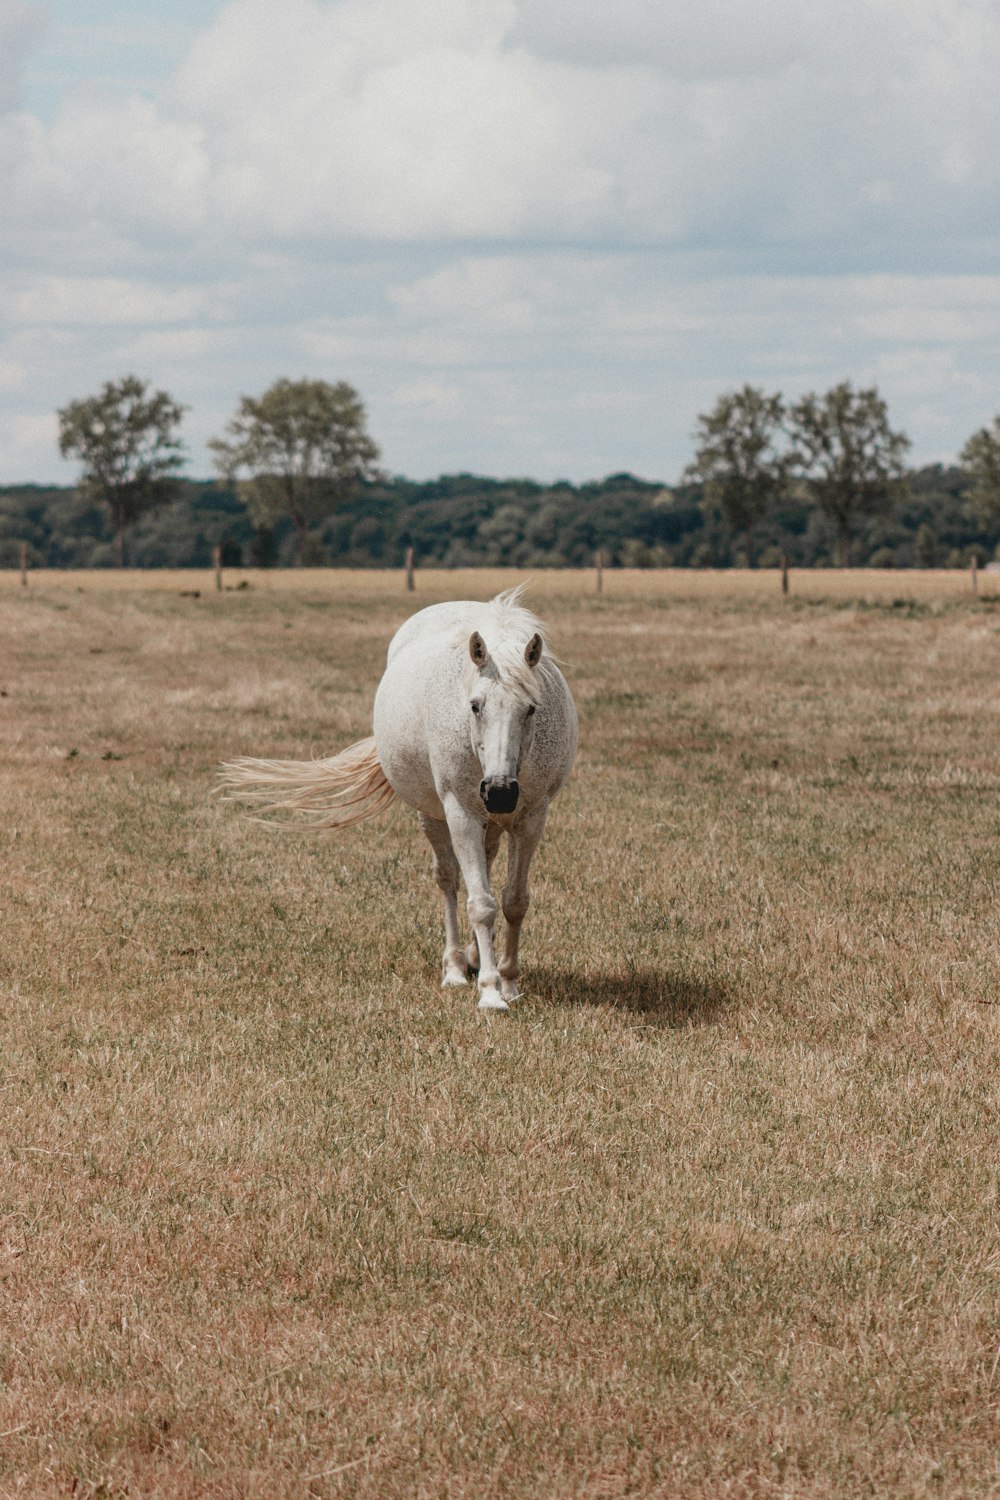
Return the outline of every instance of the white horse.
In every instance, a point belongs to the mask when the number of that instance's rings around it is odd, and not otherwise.
[[[415,808],[434,853],[435,875],[446,905],[442,985],[462,986],[478,968],[478,1008],[504,1012],[519,995],[519,937],[529,902],[528,872],[552,800],[570,774],[578,744],[577,716],[571,693],[545,642],[539,620],[519,603],[519,588],[484,603],[458,601],[429,606],[410,618],[394,635],[374,704],[374,735],[329,758],[305,762],[241,759],[223,766],[223,787],[268,812],[287,810],[314,814],[308,826],[327,830],[358,823],[384,810],[397,797]],[[508,870],[501,903],[508,930],[499,966],[494,955],[495,902],[489,881],[502,833],[509,835]],[[457,899],[459,871],[465,882],[472,941],[463,948],[458,926]]]

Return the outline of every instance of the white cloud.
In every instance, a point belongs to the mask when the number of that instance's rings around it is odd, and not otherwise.
[[[687,461],[696,414],[710,406],[720,392],[749,380],[792,397],[848,379],[880,384],[894,419],[914,437],[916,458],[953,455],[995,401],[993,369],[1000,354],[1000,277],[743,276],[684,278],[655,255],[564,252],[461,257],[430,274],[400,279],[388,289],[389,316],[381,309],[299,325],[298,336],[315,357],[336,370],[362,370],[390,467],[406,472],[429,473],[427,414],[439,386],[455,396],[434,410],[433,441],[453,458],[435,467],[471,467],[583,477],[625,468],[672,481]],[[926,412],[934,392],[939,399],[931,421]]]
[[[695,8],[673,0],[634,0],[624,10],[588,0],[341,0],[230,0],[197,38],[161,100],[73,94],[53,126],[41,133],[20,122],[9,145],[8,198],[38,206],[40,194],[66,214],[101,215],[172,234],[238,234],[241,244],[322,236],[337,240],[520,240],[684,243],[843,242],[854,234],[982,233],[984,200],[994,211],[1000,154],[1000,110],[991,70],[1000,42],[1000,14],[985,0],[849,0],[834,9],[803,9],[797,0],[706,0]]]
[[[22,70],[26,52],[40,33],[45,21],[45,12],[42,5],[24,0],[0,0],[0,111],[10,111],[20,106],[22,97]]]
[[[972,339],[996,336],[1000,329],[1000,319],[994,314],[990,326],[977,324],[950,307],[927,308],[902,305],[889,308],[871,315],[862,315],[858,320],[860,330],[871,338],[888,342],[912,343],[919,341],[925,344],[962,343]]]
[[[398,387],[392,394],[392,399],[398,406],[415,408],[434,417],[453,417],[459,413],[462,403],[462,393],[460,387],[429,380],[418,380]]]
[[[908,344],[917,348],[945,344],[959,346],[1000,338],[1000,278],[980,276],[927,277],[923,278],[875,276],[857,284],[861,303],[857,318],[858,329],[867,338],[887,344]]]
[[[26,462],[27,472],[31,472],[27,465],[32,463],[38,451],[55,449],[58,439],[58,421],[54,413],[16,413],[5,422],[5,444],[11,451],[16,461]]]
[[[25,385],[28,372],[24,364],[16,361],[0,359],[0,392],[12,392]]]
[[[0,364],[29,369],[32,379],[3,398],[20,418],[19,447],[3,446],[7,480],[61,475],[49,412],[129,369],[166,388],[191,409],[184,425],[195,474],[211,472],[203,442],[223,429],[240,393],[258,393],[279,374],[347,378],[362,392],[388,469],[417,476],[459,469],[581,479],[626,469],[672,483],[690,456],[694,420],[723,390],[748,380],[792,396],[845,379],[879,384],[895,421],[914,437],[916,459],[952,455],[998,405],[994,373],[1000,357],[1000,278],[787,277],[747,276],[685,278],[656,254],[512,253],[479,259],[470,254],[414,276],[401,256],[380,300],[336,314],[310,312],[309,274],[304,271],[297,309],[292,300],[268,320],[261,297],[222,299],[230,311],[223,327],[63,324],[34,326],[0,346]],[[978,333],[975,339],[943,338],[954,311]],[[871,329],[882,308],[890,326]]]
[[[181,364],[213,355],[218,345],[225,342],[226,335],[214,334],[205,328],[187,327],[178,329],[156,330],[145,330],[132,339],[123,354],[127,354],[133,365],[140,363],[144,366],[151,361],[158,366],[167,360]]]
[[[203,9],[207,20],[166,83],[151,68],[146,0],[130,10],[119,58],[100,58],[43,120],[20,107],[39,14],[21,0],[0,0],[0,256],[0,381],[9,463],[57,473],[49,411],[132,368],[192,408],[186,425],[196,473],[208,471],[203,439],[221,429],[237,398],[286,373],[350,379],[364,394],[389,468],[422,474],[457,467],[585,476],[626,467],[671,480],[686,462],[694,417],[720,390],[748,379],[791,394],[846,378],[878,381],[921,452],[920,419],[932,452],[955,449],[992,411],[1000,346],[1000,297],[994,277],[1000,178],[1000,105],[992,74],[1000,45],[1000,12],[990,0],[850,0],[826,9],[788,0],[704,0],[696,6],[664,0],[424,0],[233,0]],[[147,58],[130,91],[125,55]]]
[[[134,223],[166,223],[177,232],[203,222],[208,201],[209,177],[201,124],[194,120],[165,117],[150,101],[135,96],[122,102],[79,96],[73,98],[49,132],[49,170],[62,202],[88,214],[112,212]]]
[[[579,286],[566,284],[560,272],[567,262],[561,259],[550,262],[536,256],[484,255],[464,258],[447,265],[429,275],[391,289],[388,296],[406,316],[465,317],[472,314],[481,322],[488,322],[492,331],[531,333],[537,330],[545,311],[568,299],[576,306]],[[578,276],[583,266],[575,261]]]
[[[119,326],[184,322],[205,314],[208,299],[205,292],[197,288],[173,289],[111,277],[79,278],[52,275],[33,278],[19,290],[5,299],[4,314],[12,321],[22,325],[57,325],[103,324]]]
[[[315,233],[371,237],[510,236],[557,223],[583,231],[608,214],[613,176],[603,159],[606,136],[627,136],[641,108],[634,81],[539,62],[523,50],[505,50],[501,41],[514,7],[485,0],[480,5],[431,0],[418,12],[411,4],[360,7],[299,0],[280,8],[250,0],[235,0],[196,44],[177,82],[176,99],[188,117],[210,124],[213,209],[241,225],[280,235]]]

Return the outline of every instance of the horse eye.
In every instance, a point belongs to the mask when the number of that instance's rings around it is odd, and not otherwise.
[[[472,710],[473,714],[478,716],[480,712],[481,706],[478,701],[472,701],[470,705]]]
[[[527,713],[527,717],[530,717],[534,715],[536,711],[536,706],[532,704],[528,706]]]

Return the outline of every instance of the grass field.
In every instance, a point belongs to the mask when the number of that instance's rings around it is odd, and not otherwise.
[[[971,575],[963,570],[790,570],[790,593],[800,601],[861,603],[924,602],[937,604],[966,601],[974,597]],[[608,599],[718,600],[772,601],[782,590],[779,570],[662,569],[655,570],[604,569],[601,594]],[[373,571],[346,572],[328,569],[264,570],[226,569],[223,574],[223,591],[248,589],[268,593],[307,593],[360,601],[397,596],[403,585],[403,574]],[[425,599],[477,597],[515,582],[531,582],[536,596],[576,599],[597,591],[594,570],[558,569],[531,574],[485,569],[417,571],[415,607]],[[192,570],[105,570],[83,572],[48,570],[30,572],[31,586],[42,589],[174,592],[184,594],[214,592],[215,573]],[[976,597],[1000,602],[1000,573],[982,569],[975,580]],[[20,572],[0,569],[0,592],[20,586]]]
[[[216,593],[204,575],[0,575],[0,970],[3,1136],[0,1158],[0,1495],[462,1498],[1000,1496],[1000,1278],[998,1112],[1000,993],[1000,601],[973,597],[967,575],[797,574],[784,601],[774,574],[617,574],[541,574],[529,599],[546,620],[581,709],[582,753],[537,857],[523,946],[526,998],[511,1017],[481,1018],[473,996],[437,988],[442,919],[422,835],[405,810],[332,840],[272,833],[211,796],[215,764],[231,755],[314,756],[365,735],[388,635],[413,607],[454,594],[485,595],[513,580],[493,574],[423,574],[409,597],[398,574],[250,575],[250,588]]]

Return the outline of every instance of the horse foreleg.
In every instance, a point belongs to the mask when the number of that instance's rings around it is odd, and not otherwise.
[[[435,880],[443,894],[445,906],[445,945],[442,963],[442,986],[464,986],[469,978],[465,950],[462,944],[458,926],[457,899],[459,868],[446,822],[420,814],[421,826],[433,849]]]
[[[508,1010],[500,991],[500,976],[494,956],[493,936],[497,912],[497,903],[490,889],[486,847],[487,835],[483,824],[463,807],[452,794],[444,798],[445,811],[452,844],[468,893],[467,908],[479,955],[478,993],[478,1007],[483,1010]]]
[[[499,966],[502,996],[508,1001],[518,1000],[520,994],[518,983],[521,972],[519,961],[519,944],[522,924],[529,905],[528,873],[533,856],[542,835],[547,815],[547,802],[543,802],[523,818],[510,832],[507,877],[502,896],[502,907],[506,923],[506,929],[503,954]]]
[[[502,830],[498,824],[490,822],[487,826],[485,836],[486,876],[488,889],[492,890],[492,871],[502,835]],[[475,935],[473,935],[466,950],[466,958],[469,970],[474,973],[479,971],[480,964],[478,944]]]

